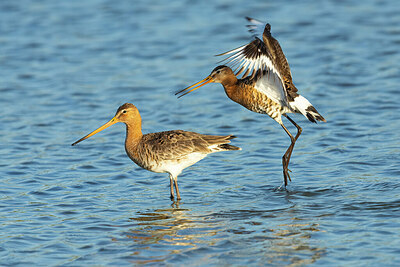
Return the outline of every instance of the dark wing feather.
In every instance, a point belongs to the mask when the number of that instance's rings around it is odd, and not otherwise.
[[[277,68],[273,62],[272,56],[263,42],[259,38],[255,38],[255,40],[246,45],[240,47],[224,53],[218,55],[216,56],[230,55],[230,56],[221,61],[233,67],[237,66],[236,75],[238,75],[242,72],[245,71],[253,74],[260,70],[261,72],[265,71],[276,73],[279,77],[280,75]],[[242,75],[242,78],[244,78],[248,75]]]
[[[263,40],[267,47],[274,60],[274,61],[280,72],[282,77],[292,80],[292,77],[290,67],[281,47],[278,41],[273,37],[272,36],[270,32],[270,26],[271,25],[267,24],[263,36]]]
[[[232,55],[225,59],[227,64],[232,65],[238,65],[235,75],[239,75],[242,71],[246,72],[242,75],[242,81],[249,80],[255,83],[254,88],[266,95],[271,99],[280,104],[288,107],[287,94],[284,81],[281,76],[279,70],[274,62],[274,59],[269,49],[259,38],[255,38],[255,40],[246,45],[222,54],[220,55]]]
[[[278,41],[272,36],[270,31],[272,27],[268,24],[267,24],[264,31],[263,36],[263,40],[269,51],[278,70],[279,71],[286,89],[289,101],[293,101],[294,98],[298,96],[297,89],[294,85],[292,81],[292,76],[289,64]]]
[[[246,18],[250,24],[245,26],[249,27],[248,28],[250,33],[252,33],[253,37],[257,37],[261,38],[263,34],[264,28],[265,23],[262,22],[252,18],[248,17],[246,17]]]

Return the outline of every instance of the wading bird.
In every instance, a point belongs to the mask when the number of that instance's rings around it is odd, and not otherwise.
[[[175,186],[177,200],[181,199],[178,187],[177,178],[182,170],[196,163],[211,153],[223,151],[238,150],[242,148],[227,144],[236,136],[231,135],[223,136],[209,135],[205,135],[194,132],[190,132],[181,130],[176,130],[153,133],[142,134],[142,122],[140,114],[136,106],[130,103],[126,103],[119,107],[114,117],[107,123],[72,144],[73,146],[118,122],[123,122],[126,126],[125,150],[130,159],[139,166],[147,170],[158,173],[169,173],[170,183],[170,196],[172,201],[174,198],[174,193],[173,186]]]
[[[181,97],[211,82],[222,84],[227,95],[230,99],[238,103],[248,109],[255,112],[268,115],[281,125],[281,126],[290,137],[291,143],[282,158],[284,182],[285,187],[290,179],[288,167],[292,152],[296,141],[302,132],[302,128],[293,121],[286,113],[302,113],[310,122],[326,121],[306,98],[298,94],[298,90],[294,85],[292,81],[292,76],[288,62],[278,42],[271,34],[271,26],[250,18],[247,18],[251,25],[247,25],[252,33],[261,33],[262,40],[256,36],[253,41],[245,45],[227,52],[223,53],[217,56],[230,55],[224,60],[230,67],[222,65],[215,68],[208,77],[176,93]],[[297,133],[295,137],[292,135],[282,122],[282,116],[286,117],[297,129]],[[237,76],[243,73],[240,79]],[[231,69],[236,67],[235,72]]]

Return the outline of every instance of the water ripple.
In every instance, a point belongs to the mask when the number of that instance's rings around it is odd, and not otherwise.
[[[150,5],[144,1],[114,3],[108,0],[70,1],[24,1],[0,1],[0,93],[0,157],[0,222],[3,230],[0,236],[0,265],[158,265],[289,265],[293,266],[314,265],[400,265],[400,242],[396,237],[400,229],[397,213],[400,209],[399,127],[397,91],[400,80],[398,46],[400,42],[400,10],[393,0],[365,1],[283,2],[247,1],[245,6],[237,1],[156,1]],[[290,63],[295,84],[329,122],[313,125],[300,116],[293,116],[304,132],[296,144],[290,166],[292,182],[286,190],[279,187],[282,183],[281,158],[290,141],[279,125],[266,116],[249,112],[226,98],[221,85],[211,84],[179,100],[173,93],[207,76],[218,60],[214,55],[245,44],[250,38],[244,26],[244,15],[268,20]],[[235,143],[244,149],[235,153],[218,153],[209,156],[180,175],[179,182],[183,200],[179,203],[169,202],[169,181],[167,175],[151,173],[137,167],[126,157],[123,145],[125,129],[118,124],[75,147],[71,143],[109,120],[119,105],[126,102],[135,102],[142,114],[144,132],[181,129],[213,134],[236,134]]]

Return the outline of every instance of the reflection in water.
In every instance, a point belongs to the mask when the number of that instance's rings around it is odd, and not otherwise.
[[[262,211],[263,222],[259,222],[257,215],[248,218],[250,226],[242,229],[230,232],[240,236],[232,239],[240,242],[244,239],[248,247],[243,249],[247,255],[234,255],[237,257],[243,257],[247,256],[252,249],[256,255],[260,255],[256,262],[263,264],[271,264],[281,266],[298,266],[313,263],[326,254],[326,249],[313,239],[314,234],[320,232],[318,223],[312,223],[310,219],[303,219],[295,217],[289,218],[286,210],[277,212],[286,217],[280,221],[285,221],[289,223],[274,225],[270,225],[271,220],[264,217],[266,213],[271,217],[271,211]],[[245,240],[242,235],[249,235]],[[249,211],[245,212],[248,216]],[[274,215],[272,217],[280,217]]]
[[[269,242],[266,251],[263,256],[266,263],[290,266],[300,266],[313,263],[326,254],[326,249],[318,242],[313,237],[316,233],[320,232],[319,225],[313,218],[305,217],[304,214],[295,203],[291,197],[291,194],[287,194],[286,199],[291,206],[281,210],[268,211],[268,214],[278,218],[285,223],[275,225],[271,228],[262,232],[268,234]]]
[[[400,15],[398,0],[339,1],[245,1],[178,1],[121,1],[99,0],[77,1],[0,1],[0,220],[0,266],[124,266],[149,261],[154,265],[182,265],[249,266],[282,265],[389,266],[400,265],[399,213],[400,209],[400,125],[398,95],[400,80]],[[288,140],[278,134],[281,130],[268,118],[251,113],[228,101],[223,90],[216,85],[178,102],[173,92],[208,73],[218,59],[211,56],[246,43],[251,38],[245,27],[247,15],[270,22],[289,60],[301,92],[326,115],[329,123],[317,127],[304,121],[304,133],[295,148],[293,181],[288,192],[273,190],[281,181],[281,153]],[[216,154],[186,172],[181,181],[186,196],[179,207],[171,208],[165,197],[155,195],[169,189],[164,176],[140,171],[127,159],[120,143],[125,134],[115,129],[76,149],[69,148],[69,142],[107,117],[116,105],[131,100],[142,107],[148,131],[163,129],[188,129],[211,134],[236,134],[243,153]]]
[[[310,242],[312,234],[320,231],[318,228],[318,224],[314,223],[302,223],[300,218],[292,218],[292,222],[288,224],[284,224],[280,225],[271,231],[271,237],[275,237],[271,241],[268,253],[265,254],[266,262],[270,264],[274,264],[281,263],[290,266],[298,266],[313,263],[326,253],[325,249],[318,247],[318,243],[314,242]]]
[[[210,246],[217,242],[218,238],[209,238],[212,236],[217,236],[217,233],[222,230],[220,223],[206,220],[202,217],[192,215],[190,210],[186,209],[181,209],[178,202],[174,202],[169,209],[158,209],[151,212],[138,212],[138,216],[130,219],[137,223],[135,229],[130,231],[127,235],[127,237],[134,240],[136,244],[134,253],[135,257],[134,263],[140,263],[138,264],[161,262],[165,260],[169,255],[179,253],[197,248],[199,246]]]
[[[126,235],[129,239],[134,241],[131,259],[133,263],[140,264],[165,262],[179,255],[185,255],[189,251],[197,249],[211,249],[204,253],[222,255],[222,264],[233,264],[237,257],[249,257],[254,253],[257,257],[256,262],[263,264],[298,266],[313,263],[326,254],[326,249],[320,247],[319,243],[311,239],[315,233],[320,232],[318,224],[309,219],[305,219],[294,216],[293,207],[287,209],[270,211],[231,211],[199,215],[193,215],[191,210],[180,208],[179,203],[174,203],[170,209],[160,209],[144,212],[138,212],[138,216],[130,219],[135,222],[134,229],[129,231]],[[247,228],[230,229],[230,223],[237,220],[245,220],[249,223]],[[284,224],[270,225],[270,217],[286,217],[281,221],[290,222]],[[233,250],[237,252],[232,255]]]

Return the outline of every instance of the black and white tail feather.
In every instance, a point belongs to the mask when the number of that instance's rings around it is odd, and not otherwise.
[[[254,19],[247,17],[246,18],[251,24],[247,26],[255,39],[248,44],[218,55],[216,56],[222,56],[227,55],[229,56],[221,61],[229,65],[234,71],[236,76],[242,74],[241,79],[248,77],[255,80],[255,88],[265,94],[271,99],[286,108],[286,112],[302,113],[308,120],[315,123],[319,121],[327,122],[318,112],[312,104],[304,97],[297,93],[297,88],[293,85],[290,68],[277,40],[270,35],[270,25]],[[262,40],[264,38],[270,38],[271,44],[266,45]],[[281,51],[269,51],[272,48]],[[277,58],[280,54],[282,58]]]

